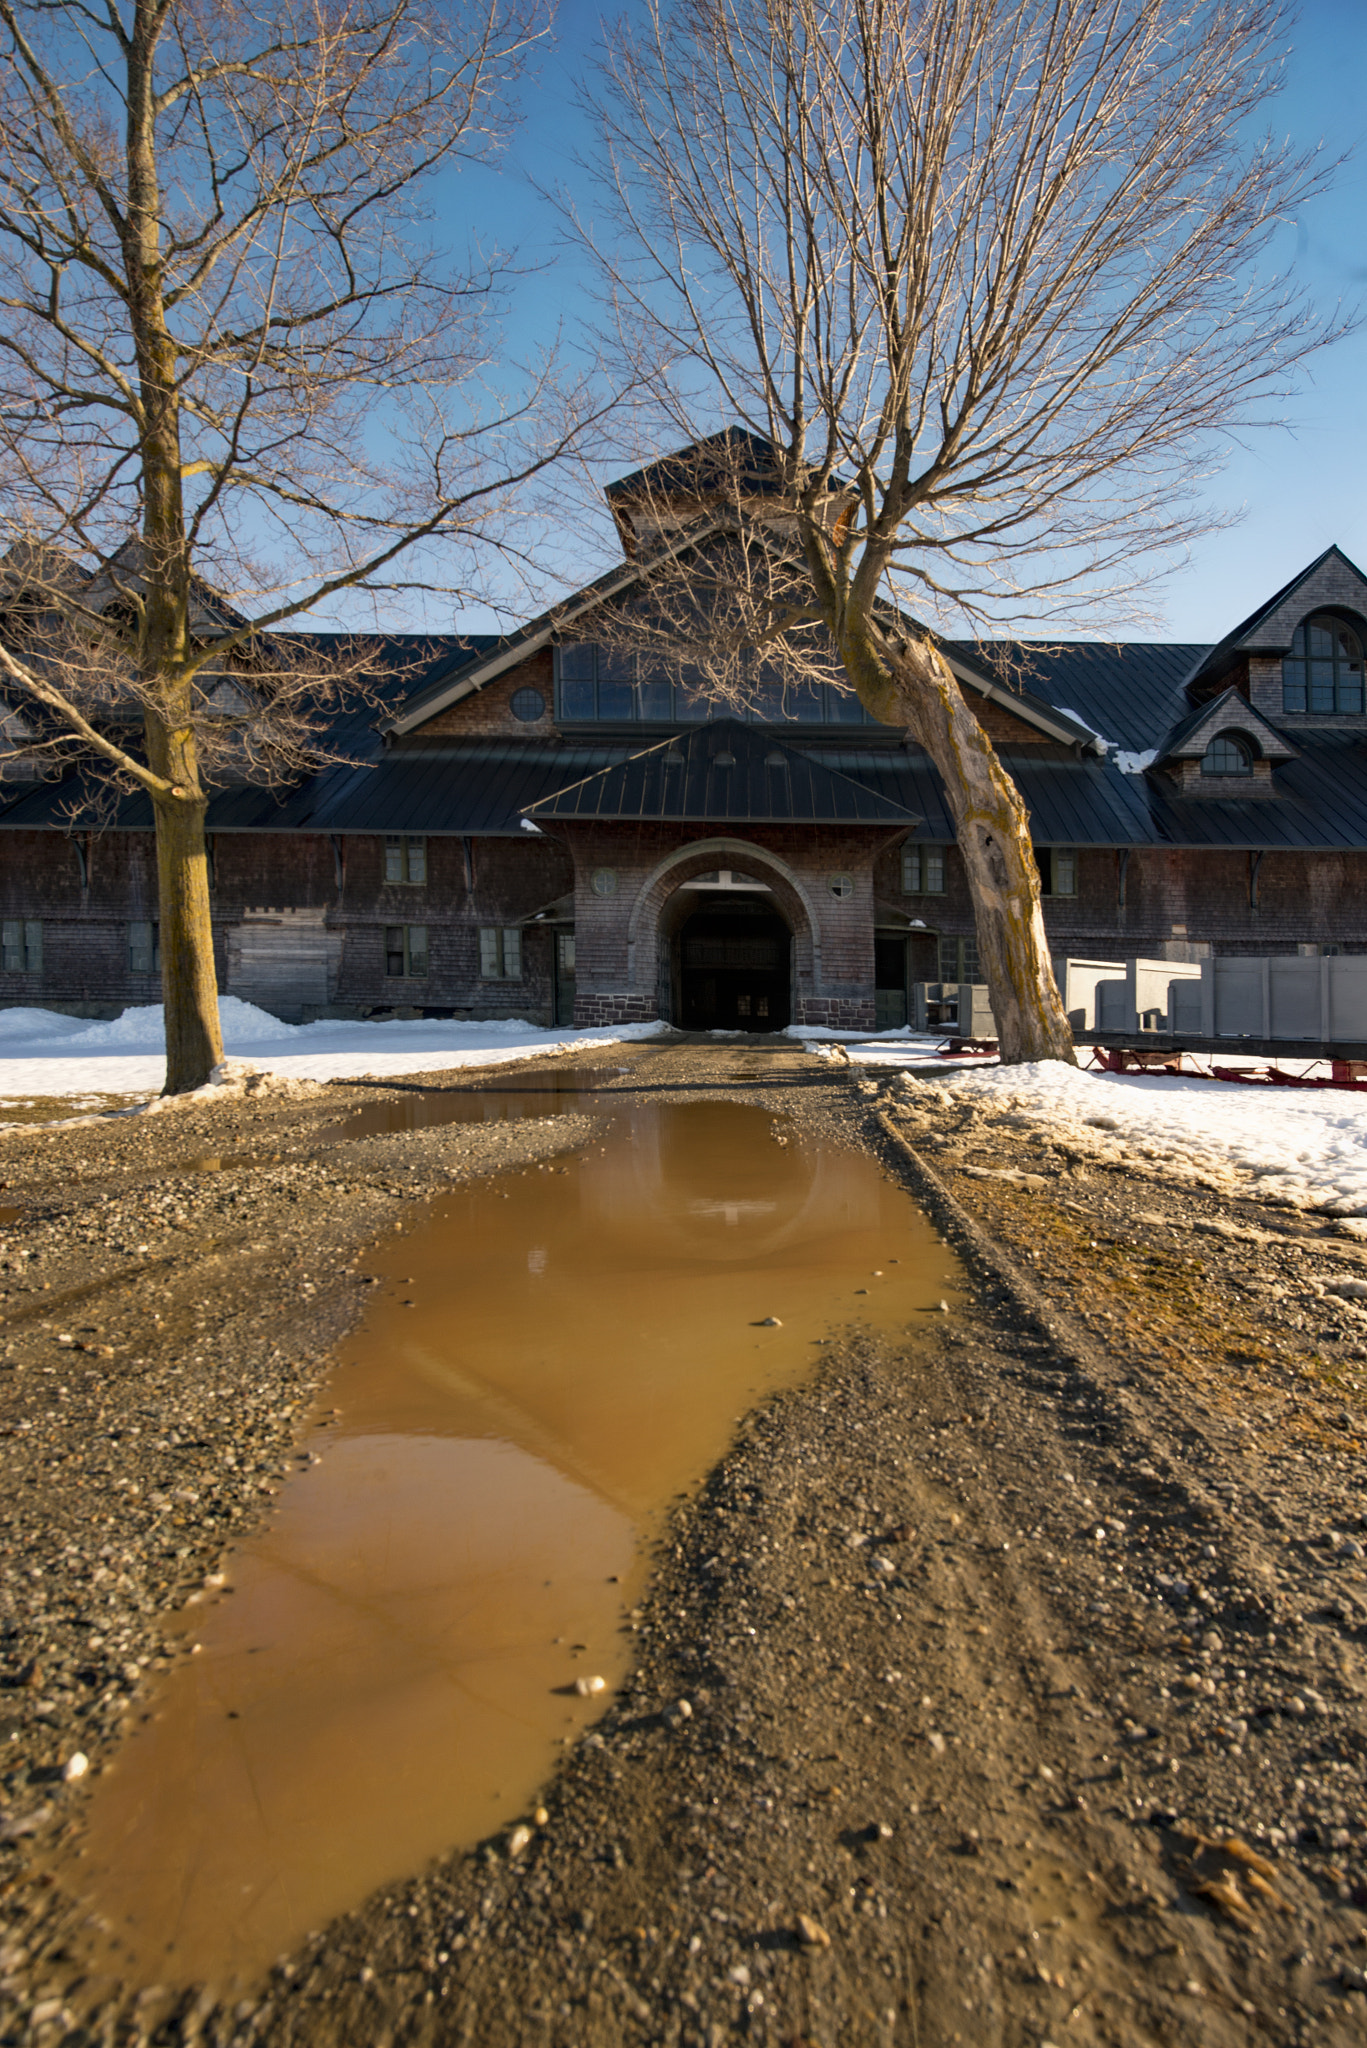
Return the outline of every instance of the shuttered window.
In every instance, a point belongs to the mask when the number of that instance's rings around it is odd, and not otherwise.
[[[158,921],[138,920],[128,923],[128,962],[129,972],[136,975],[150,975],[160,970]]]
[[[42,923],[38,920],[6,919],[0,931],[0,964],[5,972],[41,973],[43,964]]]

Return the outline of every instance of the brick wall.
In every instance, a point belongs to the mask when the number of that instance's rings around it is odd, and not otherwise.
[[[506,925],[575,890],[579,1016],[586,1024],[632,1020],[657,1013],[659,917],[681,880],[710,868],[748,865],[763,879],[762,849],[791,870],[792,884],[770,869],[776,903],[793,929],[798,1020],[864,1028],[872,1022],[874,904],[881,898],[943,935],[971,935],[973,920],[961,859],[949,848],[944,896],[902,896],[899,833],[866,829],[767,827],[734,833],[709,826],[567,825],[565,838],[472,840],[470,884],[460,839],[428,839],[428,882],[423,889],[384,884],[380,837],[351,834],[340,842],[341,886],[333,843],[323,834],[216,834],[214,939],[221,986],[226,984],[226,933],[248,909],[321,907],[340,946],[334,1006],[347,1013],[402,1007],[552,1020],[553,933],[523,926],[523,976],[514,983],[481,977],[478,932],[481,925]],[[1116,960],[1207,943],[1222,954],[1293,952],[1301,942],[1367,952],[1367,853],[1267,852],[1257,868],[1257,905],[1250,902],[1252,856],[1243,850],[1138,848],[1129,853],[1121,902],[1121,854],[1114,848],[1081,848],[1076,897],[1045,899],[1044,916],[1052,951]],[[57,832],[0,833],[0,913],[43,924],[43,972],[0,972],[0,1005],[46,1003],[96,1012],[159,999],[158,979],[129,971],[128,924],[156,916],[155,851],[150,834],[115,832],[83,838],[85,885],[73,840]],[[385,973],[384,930],[390,924],[426,924],[430,973],[410,980]],[[617,873],[617,892],[602,898],[591,887],[599,866]],[[849,873],[855,893],[839,900],[826,887],[831,873]],[[629,947],[633,912],[653,875],[652,903],[642,907],[635,947]],[[659,874],[664,857],[680,851],[684,862]],[[705,850],[705,841],[730,841],[727,851]]]
[[[350,834],[334,843],[327,835],[218,833],[213,840],[215,958],[220,987],[227,988],[227,932],[250,910],[322,908],[329,931],[342,941],[333,1006],[345,1011],[408,1007],[450,1010],[474,1017],[518,1015],[549,1023],[552,1014],[553,938],[545,929],[524,928],[519,981],[485,980],[480,974],[479,927],[512,924],[572,889],[573,871],[567,851],[554,840],[475,839],[469,842],[471,886],[467,888],[465,847],[459,838],[428,838],[426,886],[385,884],[382,837]],[[129,922],[157,918],[155,848],[151,834],[113,832],[90,836],[86,889],[73,845],[62,833],[0,834],[0,912],[7,918],[39,919],[44,927],[42,973],[0,972],[0,1005],[49,1003],[107,1011],[131,1003],[160,1001],[160,977],[129,972]],[[428,928],[429,972],[424,978],[392,977],[385,972],[385,927],[417,924]]]
[[[414,734],[425,739],[448,734],[467,736],[494,734],[543,739],[553,732],[553,657],[549,647],[535,654],[427,721]],[[509,708],[515,691],[530,686],[540,691],[545,703],[545,715],[536,722],[518,720]]]
[[[1244,850],[1135,848],[1128,854],[1121,902],[1121,849],[1083,848],[1077,851],[1077,896],[1044,898],[1044,919],[1052,951],[1111,959],[1156,955],[1171,942],[1210,943],[1218,954],[1293,952],[1299,943],[1337,943],[1349,951],[1367,951],[1367,854],[1267,852],[1257,868],[1257,906],[1249,903],[1252,856]],[[946,855],[946,894],[939,896],[902,896],[900,850],[879,856],[874,893],[945,935],[968,936],[974,927],[961,856],[952,847]]]
[[[660,915],[682,881],[723,866],[750,873],[772,887],[775,903],[793,931],[796,1021],[827,1021],[836,1011],[854,1028],[865,1028],[873,1019],[873,872],[876,855],[895,834],[866,828],[763,826],[732,830],[712,824],[689,827],[654,823],[637,825],[595,822],[565,826],[576,869],[577,1022],[592,1023],[658,1013]],[[843,899],[831,893],[829,878],[849,875],[853,892]],[[611,894],[600,894],[593,885],[598,872],[611,873],[616,885]],[[782,865],[774,868],[762,858],[767,852]]]
[[[1027,750],[1033,759],[1050,758],[1065,760],[1075,758],[1075,750],[1064,743],[1054,740],[996,701],[981,697],[971,687],[965,686],[964,697],[980,725],[996,747],[1014,751]]]

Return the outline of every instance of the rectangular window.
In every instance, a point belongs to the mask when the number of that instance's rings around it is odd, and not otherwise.
[[[1040,878],[1042,894],[1047,897],[1072,897],[1077,895],[1077,854],[1075,849],[1052,847],[1034,848],[1036,863]]]
[[[386,884],[424,886],[427,879],[425,839],[421,837],[386,835],[384,852],[384,880]]]
[[[904,847],[902,858],[902,887],[904,895],[943,894],[946,890],[945,847],[937,845],[914,844]]]
[[[556,660],[559,700],[558,715],[568,720],[593,719],[596,715],[596,695],[597,649],[591,642],[559,647]]]
[[[428,971],[428,935],[426,925],[406,925],[385,928],[385,971],[387,975],[411,978],[426,978]]]
[[[649,673],[645,659],[613,646],[576,642],[555,649],[557,716],[566,721],[697,723],[723,716],[758,724],[803,723],[846,726],[875,724],[854,691],[817,681],[801,685],[785,684],[777,669],[750,658],[746,668],[747,700],[739,707],[722,703],[709,693],[705,677],[684,667],[674,676]]]
[[[4,920],[0,941],[0,964],[6,972],[42,973],[42,924],[40,920]]]
[[[521,929],[517,927],[502,928],[487,927],[479,929],[481,978],[516,980],[522,979]]]
[[[944,982],[981,982],[982,976],[977,937],[960,937],[942,936],[939,943],[940,978]]]
[[[128,966],[130,974],[149,975],[158,972],[160,967],[159,946],[159,925],[157,921],[140,920],[130,922],[128,929]]]

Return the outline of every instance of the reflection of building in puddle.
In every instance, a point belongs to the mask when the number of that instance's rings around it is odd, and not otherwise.
[[[664,1115],[655,1110],[632,1113],[629,1141],[587,1158],[582,1175],[580,1199],[624,1245],[646,1235],[655,1239],[657,1248],[685,1257],[752,1258],[837,1231],[878,1228],[883,1182],[863,1156],[810,1145],[774,1146],[770,1140],[771,1119],[750,1111],[756,1122],[740,1141],[734,1104],[705,1102],[680,1107]]]

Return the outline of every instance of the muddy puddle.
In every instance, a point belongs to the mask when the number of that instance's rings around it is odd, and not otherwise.
[[[226,1582],[179,1622],[199,1651],[167,1674],[146,1718],[91,1789],[80,1859],[57,1873],[101,1915],[118,1947],[110,1966],[123,1978],[168,1984],[246,1979],[335,1914],[446,1849],[475,1843],[529,1812],[561,1749],[600,1710],[604,1694],[575,1695],[576,1679],[618,1682],[632,1661],[631,1609],[643,1586],[642,1544],[671,1500],[708,1470],[757,1396],[809,1373],[830,1333],[853,1322],[914,1333],[954,1285],[958,1269],[928,1221],[867,1156],[801,1140],[762,1110],[721,1102],[647,1106],[619,1097],[587,1146],[443,1198],[370,1265],[379,1277],[364,1322],[342,1348],[302,1449],[313,1461],[287,1481],[268,1527],[225,1558]]]
[[[456,1122],[489,1122],[553,1116],[565,1110],[589,1107],[582,1099],[620,1085],[630,1069],[611,1067],[566,1067],[528,1079],[512,1079],[470,1087],[435,1088],[415,1085],[410,1091],[365,1104],[336,1131],[336,1138],[346,1140],[394,1134]]]
[[[595,1096],[617,1084],[628,1068],[567,1068],[529,1080],[442,1088],[424,1084],[388,1083],[402,1092],[365,1104],[338,1124],[315,1133],[309,1144],[292,1152],[244,1151],[189,1157],[179,1170],[209,1174],[276,1164],[344,1142],[458,1123],[482,1123],[551,1117],[584,1104],[584,1096]]]

